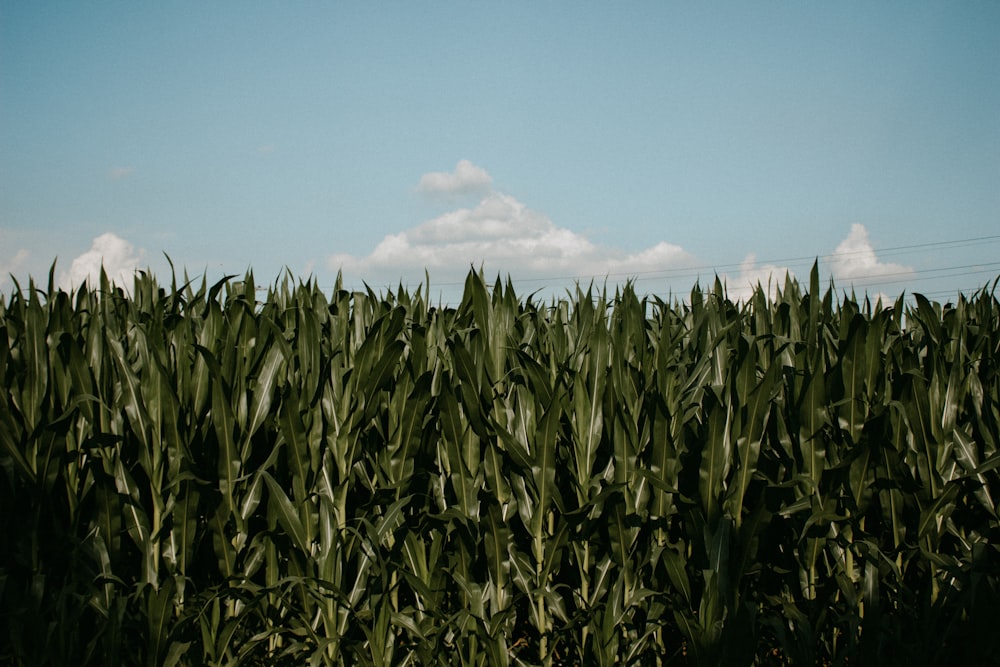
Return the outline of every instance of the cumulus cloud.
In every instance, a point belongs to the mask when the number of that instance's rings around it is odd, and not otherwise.
[[[483,169],[475,165],[468,160],[463,159],[458,162],[453,172],[431,172],[423,175],[417,186],[418,191],[427,195],[438,196],[484,195],[492,191],[492,177]]]
[[[749,300],[758,286],[762,287],[769,298],[774,298],[777,289],[784,286],[784,282],[787,276],[794,277],[794,273],[789,268],[769,263],[758,266],[755,254],[751,253],[741,262],[739,273],[734,276],[728,275],[722,276],[725,282],[727,296],[733,301],[745,301]]]
[[[883,302],[890,300],[889,295],[893,290],[884,288],[895,283],[904,284],[915,275],[912,267],[880,260],[870,241],[865,225],[854,223],[847,236],[821,264],[821,270],[834,280],[838,286],[858,288],[860,294],[866,293],[874,300],[881,298]],[[749,254],[741,265],[739,273],[734,276],[725,276],[728,295],[734,300],[746,300],[751,296],[755,287],[759,284],[767,290],[769,297],[774,298],[776,289],[783,286],[786,275],[795,276],[795,272],[787,267],[768,264],[757,266],[755,255]]]
[[[831,270],[835,280],[851,282],[882,278],[890,276],[897,277],[902,280],[913,276],[913,268],[904,265],[879,261],[869,239],[867,230],[862,224],[854,223],[851,228],[847,238],[838,245],[830,259]]]
[[[545,214],[529,207],[511,195],[495,190],[489,172],[463,159],[451,173],[435,172],[424,174],[416,189],[427,195],[452,199],[459,195],[476,195],[475,205],[456,208],[404,231],[388,235],[367,255],[334,254],[326,259],[329,269],[343,272],[348,279],[359,278],[372,282],[422,279],[424,270],[438,283],[461,280],[470,267],[482,268],[487,275],[509,275],[518,280],[535,279],[549,283],[550,288],[565,287],[568,279],[623,279],[643,273],[694,266],[696,259],[679,246],[663,241],[634,253],[595,243],[584,235],[557,225]]]
[[[95,237],[89,250],[78,256],[73,260],[68,271],[61,274],[59,285],[65,289],[75,289],[85,282],[96,285],[99,280],[102,265],[110,280],[120,285],[129,286],[144,253],[141,249],[137,251],[131,243],[111,232]]]
[[[593,242],[587,236],[557,225],[545,213],[532,209],[513,196],[496,190],[487,171],[463,159],[451,173],[433,172],[421,177],[417,190],[430,195],[477,195],[473,205],[458,207],[403,231],[387,235],[367,255],[335,254],[327,257],[328,269],[342,271],[347,281],[361,279],[371,284],[422,281],[425,269],[437,284],[460,281],[471,267],[483,270],[488,276],[509,275],[517,281],[541,281],[556,289],[567,286],[568,279],[620,282],[630,277],[655,284],[655,290],[690,275],[692,281],[709,266],[677,245],[661,241],[639,251],[629,251]],[[912,268],[879,260],[863,225],[855,224],[833,253],[825,256],[820,269],[838,282],[863,288],[912,277]],[[719,273],[733,301],[748,300],[758,285],[764,288],[771,299],[789,276],[795,278],[795,271],[788,266],[767,262],[759,263],[755,254],[747,254],[737,270]]]
[[[916,274],[912,267],[901,264],[881,261],[870,242],[867,230],[863,224],[853,223],[848,235],[837,247],[829,259],[832,276],[839,286],[850,287],[868,295],[874,301],[881,300],[884,304],[893,301],[893,294],[898,295],[900,289],[892,289],[887,286],[894,284],[901,286],[906,285]]]
[[[381,276],[394,280],[404,274],[421,276],[425,268],[437,279],[451,280],[467,271],[470,266],[481,267],[488,273],[532,278],[625,276],[694,264],[694,258],[679,246],[661,242],[638,252],[627,252],[594,243],[584,236],[557,225],[545,215],[528,207],[511,195],[491,191],[473,207],[456,209],[403,232],[386,236],[366,257],[338,254],[329,257],[328,264],[331,269],[362,277]]]

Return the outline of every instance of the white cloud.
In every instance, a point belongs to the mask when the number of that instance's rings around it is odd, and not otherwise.
[[[97,285],[102,265],[110,280],[122,286],[129,286],[144,253],[141,249],[137,251],[130,242],[110,232],[96,237],[93,241],[90,249],[73,260],[68,271],[61,274],[59,284],[64,289],[75,289],[87,280],[93,286]]]
[[[867,230],[863,225],[854,223],[847,236],[828,257],[828,262],[820,268],[829,271],[828,277],[832,277],[839,287],[857,287],[859,297],[866,293],[873,301],[881,298],[884,303],[890,300],[889,294],[895,290],[876,289],[897,283],[903,284],[914,276],[914,270],[908,266],[879,260],[869,239]],[[795,273],[789,268],[772,264],[756,265],[756,256],[750,253],[741,265],[737,276],[725,276],[728,296],[734,301],[748,299],[758,283],[766,289],[770,298],[774,298],[776,289],[783,286],[787,274],[795,278]],[[802,289],[808,289],[808,284],[802,284]]]
[[[369,282],[422,280],[426,268],[434,283],[460,281],[471,267],[482,268],[487,275],[509,275],[516,280],[537,280],[549,282],[552,288],[567,286],[565,278],[577,278],[582,281],[599,280],[605,277],[623,279],[647,272],[689,267],[696,264],[696,259],[679,246],[662,242],[637,252],[630,252],[594,243],[586,236],[557,225],[543,213],[532,209],[512,196],[493,189],[490,174],[466,160],[461,160],[453,173],[428,173],[421,178],[417,190],[430,195],[477,195],[478,202],[473,206],[454,209],[402,232],[388,235],[366,256],[335,254],[326,259],[329,269],[343,272],[347,279],[361,278]]]
[[[739,273],[735,276],[722,275],[725,284],[728,298],[733,301],[746,301],[750,299],[758,285],[764,289],[769,299],[774,299],[777,288],[783,287],[787,275],[794,277],[794,273],[787,267],[780,267],[774,264],[756,265],[756,255],[751,253],[744,260],[741,264]]]
[[[515,281],[548,283],[545,289],[566,287],[569,279],[602,281],[606,276],[610,285],[632,277],[662,287],[691,271],[692,280],[706,266],[680,246],[662,241],[639,251],[631,252],[592,242],[587,236],[556,225],[548,216],[525,205],[513,196],[493,190],[490,174],[466,160],[461,160],[453,173],[426,173],[420,180],[418,191],[438,195],[477,194],[477,204],[457,208],[410,228],[384,237],[367,255],[335,254],[327,258],[328,269],[342,271],[347,282],[360,279],[370,284],[423,282],[425,268],[433,283],[444,284],[462,280],[470,268],[482,269],[487,276],[511,276]],[[847,236],[829,256],[823,273],[862,289],[868,284],[883,287],[888,282],[903,281],[913,276],[911,267],[879,260],[863,225],[854,224]],[[755,254],[747,254],[737,272],[720,273],[732,301],[749,300],[758,284],[773,298],[777,289],[783,287],[787,276],[795,277],[795,272],[787,266],[765,262],[759,265]]]
[[[109,177],[113,180],[121,180],[128,177],[134,173],[134,168],[130,166],[113,167],[109,172]]]
[[[854,223],[846,239],[839,244],[830,259],[831,270],[836,281],[850,281],[892,276],[902,280],[912,276],[913,268],[904,265],[879,261],[869,239],[867,230],[862,224]]]
[[[425,194],[438,196],[483,195],[492,191],[492,179],[486,171],[467,160],[463,159],[458,162],[453,172],[431,172],[423,175],[417,186],[417,190]]]
[[[679,246],[662,242],[638,252],[630,253],[597,244],[569,229],[556,226],[547,216],[529,208],[512,196],[494,192],[484,197],[475,207],[453,210],[403,232],[386,236],[368,256],[360,257],[339,253],[328,258],[328,266],[333,270],[343,270],[346,276],[358,276],[368,280],[379,277],[395,281],[404,275],[423,278],[423,269],[429,270],[432,280],[452,280],[460,278],[471,267],[482,267],[487,274],[510,275],[514,278],[578,277],[599,279],[608,275],[627,277],[639,273],[693,265],[696,260]]]
[[[853,223],[846,239],[839,244],[830,258],[830,270],[838,287],[850,287],[856,289],[859,297],[866,293],[873,302],[880,300],[885,304],[894,301],[893,294],[898,295],[900,289],[888,289],[891,284],[904,285],[914,277],[915,273],[912,267],[900,264],[880,261],[869,239],[867,230],[863,224]]]

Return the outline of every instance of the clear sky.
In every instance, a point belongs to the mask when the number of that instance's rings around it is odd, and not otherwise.
[[[523,293],[562,286],[568,276],[600,283],[636,277],[640,291],[679,294],[720,274],[736,295],[751,281],[787,270],[805,277],[814,257],[839,287],[895,295],[903,288],[945,299],[956,290],[973,290],[1000,275],[1000,14],[999,2],[448,2],[0,2],[0,290],[12,289],[8,274],[45,280],[53,260],[62,285],[79,284],[103,262],[111,275],[148,267],[167,282],[167,256],[193,276],[253,271],[258,284],[273,284],[285,269],[329,287],[340,269],[349,285],[419,284],[430,271],[432,290],[446,297],[471,265],[512,277]]]

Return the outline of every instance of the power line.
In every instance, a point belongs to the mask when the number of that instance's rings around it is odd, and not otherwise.
[[[717,264],[699,264],[640,271],[607,272],[602,274],[569,274],[544,276],[515,277],[508,274],[510,282],[517,285],[562,283],[570,282],[585,283],[631,278],[645,282],[656,280],[696,280],[703,275],[722,276],[736,269],[747,267],[747,260]],[[878,258],[910,253],[919,250],[947,250],[976,245],[1000,243],[1000,234],[866,249],[853,251],[774,258],[759,260],[754,258],[749,268],[753,270],[762,270],[771,264],[780,270],[789,270],[803,266],[808,267],[815,261],[827,261],[835,259],[845,259],[873,254]],[[864,280],[877,281],[870,285],[888,284],[925,279],[914,277],[918,274],[979,268],[967,274],[978,274],[990,272],[995,269],[981,267],[1000,267],[1000,263],[995,262],[986,264],[918,269],[902,272],[868,274],[846,278],[850,282]],[[465,278],[454,281],[431,282],[435,289],[464,286]],[[889,276],[906,276],[897,280],[885,281]],[[951,274],[933,277],[942,278],[966,274]],[[394,287],[400,280],[384,283]]]
[[[873,254],[879,259],[924,250],[946,251],[974,245],[992,244],[1000,242],[1000,234],[977,237],[877,248],[812,256],[788,257],[755,261],[749,267],[747,261],[719,264],[708,264],[629,272],[609,272],[605,274],[582,274],[526,277],[520,278],[508,275],[511,284],[525,286],[535,285],[543,289],[570,282],[581,283],[613,282],[617,279],[633,279],[649,288],[658,283],[665,283],[665,287],[678,282],[697,280],[707,275],[725,277],[730,288],[736,287],[733,280],[739,276],[726,275],[734,270],[766,271],[768,266],[775,267],[774,277],[780,279],[786,271],[796,274],[799,269],[808,270],[814,261],[826,262]],[[833,282],[839,288],[863,289],[867,291],[911,286],[915,283],[953,278],[969,279],[975,276],[986,276],[985,282],[972,289],[944,289],[921,293],[925,295],[968,293],[978,291],[1000,272],[1000,261],[910,269],[905,271],[881,271],[841,277]],[[439,292],[464,286],[465,278],[458,281],[431,282],[432,289]],[[385,289],[393,290],[402,279],[385,284]],[[653,293],[660,290],[648,289]]]
[[[719,264],[706,264],[640,271],[622,272],[610,272],[603,274],[581,274],[516,278],[511,277],[511,282],[515,284],[546,282],[563,282],[567,281],[590,282],[600,279],[623,278],[696,278],[705,273],[716,275],[726,274],[729,269],[741,269],[748,263],[744,261]],[[810,264],[814,261],[849,258],[873,253],[878,256],[894,255],[919,249],[951,249],[971,245],[1000,242],[1000,235],[988,235],[979,237],[868,249],[856,251],[830,253],[822,255],[800,256],[758,260],[754,259],[753,266],[762,268],[768,265],[788,264],[797,265]],[[438,287],[460,286],[464,284],[464,280],[435,283]],[[945,269],[913,270],[913,272],[932,271]]]

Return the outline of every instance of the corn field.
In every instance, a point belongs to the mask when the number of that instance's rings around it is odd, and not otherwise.
[[[1000,645],[994,617],[1000,608],[1000,523],[993,493],[1000,492],[1000,304],[989,288],[941,306],[918,295],[886,305],[821,287],[815,266],[807,288],[789,278],[770,300],[761,289],[746,303],[732,303],[719,282],[675,300],[588,288],[545,303],[518,297],[512,285],[470,273],[459,306],[432,305],[426,287],[380,294],[279,279],[260,300],[253,277],[163,285],[141,273],[127,291],[103,279],[70,293],[33,283],[0,299],[0,665],[997,665]]]

